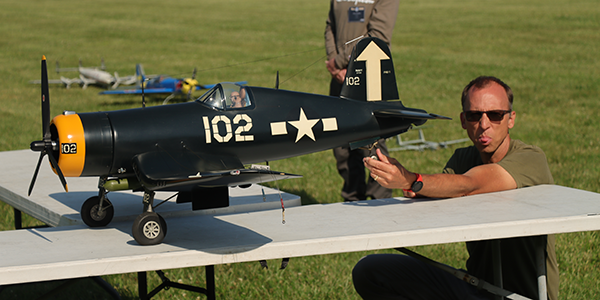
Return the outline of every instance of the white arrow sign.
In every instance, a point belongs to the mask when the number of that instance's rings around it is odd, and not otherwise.
[[[383,50],[380,49],[375,42],[371,41],[356,59],[358,61],[365,61],[366,69],[366,83],[367,101],[378,101],[382,100],[381,73],[381,60],[390,59]]]

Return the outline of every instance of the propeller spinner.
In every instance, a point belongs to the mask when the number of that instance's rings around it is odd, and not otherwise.
[[[35,141],[30,144],[30,149],[33,151],[40,152],[40,156],[27,194],[30,195],[32,191],[44,156],[48,154],[49,159],[52,166],[58,175],[65,190],[68,192],[67,184],[62,172],[55,158],[54,151],[58,151],[58,142],[52,140],[52,136],[50,130],[50,110],[49,97],[48,80],[46,58],[44,55],[41,63],[41,86],[42,88],[41,97],[43,136],[43,140],[39,141]]]
[[[197,80],[195,79],[197,70],[194,67],[192,78],[186,78],[182,80],[181,85],[182,83],[181,89],[182,93],[186,94],[188,100],[191,99],[191,95],[197,85],[199,84]]]

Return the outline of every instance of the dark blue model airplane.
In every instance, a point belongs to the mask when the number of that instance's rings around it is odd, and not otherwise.
[[[135,94],[169,94],[162,103],[167,104],[172,99],[178,96],[186,97],[188,100],[191,99],[191,93],[196,90],[207,89],[213,88],[215,84],[202,85],[195,79],[196,75],[196,71],[194,68],[193,76],[190,78],[175,78],[165,75],[146,76],[141,64],[136,64],[136,74],[137,82],[135,88],[129,88],[109,90],[100,92],[99,94],[104,95]],[[241,84],[246,84],[246,81],[235,82]]]
[[[336,97],[227,83],[219,83],[195,101],[162,106],[102,112],[79,113],[64,113],[50,120],[47,83],[42,85],[43,140],[31,142],[31,150],[42,152],[29,188],[31,194],[44,155],[48,154],[52,166],[67,191],[66,177],[99,176],[99,194],[85,201],[81,210],[82,219],[88,226],[106,226],[111,220],[115,210],[106,195],[108,191],[129,190],[144,192],[144,211],[133,223],[133,236],[138,243],[144,245],[161,243],[165,235],[166,223],[154,210],[153,200],[155,191],[178,191],[177,202],[192,202],[193,210],[229,206],[228,186],[248,186],[252,184],[297,177],[296,175],[273,171],[260,167],[245,167],[251,164],[287,158],[343,146],[354,148],[369,146],[380,139],[394,136],[406,131],[414,125],[421,125],[431,119],[449,119],[423,110],[404,107],[399,100],[394,69],[389,49],[383,41],[373,38],[366,38],[358,42],[354,50],[340,97]],[[47,80],[44,59],[42,65],[42,81]]]

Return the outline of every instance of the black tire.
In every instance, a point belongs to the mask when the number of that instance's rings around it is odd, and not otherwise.
[[[136,242],[141,245],[153,245],[160,244],[164,238],[166,234],[166,223],[162,217],[156,213],[152,212],[145,212],[138,216],[135,220],[132,227],[132,234]]]
[[[166,238],[167,232],[167,224],[164,218],[159,214],[157,214],[161,222],[163,233],[164,231],[164,235]]]
[[[89,198],[83,203],[80,214],[83,221],[87,226],[92,227],[103,227],[107,225],[112,221],[114,214],[114,208],[111,202],[106,198],[105,199],[103,205],[103,210],[102,214],[98,214],[100,199],[97,195]]]

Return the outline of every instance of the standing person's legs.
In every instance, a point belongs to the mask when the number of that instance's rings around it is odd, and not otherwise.
[[[336,163],[338,172],[344,181],[341,194],[345,201],[349,201],[366,200],[365,192],[366,190],[365,175],[365,168],[362,159],[364,157],[360,149],[351,150],[346,147],[333,148],[334,155],[336,159]]]

